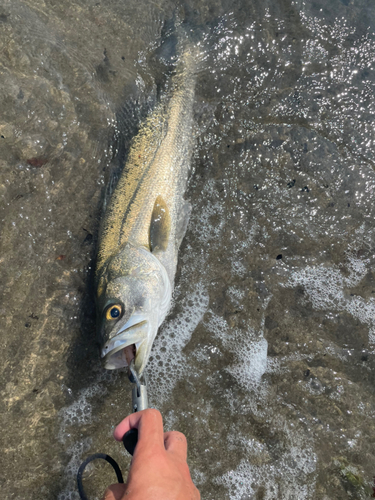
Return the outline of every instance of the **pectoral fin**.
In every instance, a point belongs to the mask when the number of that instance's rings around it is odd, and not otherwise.
[[[167,205],[161,196],[158,196],[155,202],[151,218],[150,231],[150,248],[152,252],[159,251],[165,251],[168,245],[169,238],[171,226],[171,220],[169,210]]]

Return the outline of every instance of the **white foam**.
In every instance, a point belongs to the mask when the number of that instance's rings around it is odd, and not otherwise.
[[[193,292],[182,302],[182,312],[177,315],[173,320],[166,322],[159,332],[153,347],[151,356],[146,369],[146,374],[148,385],[148,391],[150,403],[159,406],[168,398],[178,380],[181,379],[188,369],[188,361],[182,351],[190,340],[193,332],[207,310],[209,299],[207,293],[200,283]]]
[[[262,333],[260,334],[256,333],[254,329],[249,328],[245,331],[243,330],[230,328],[225,319],[211,312],[210,317],[206,324],[211,332],[221,341],[225,349],[235,354],[235,363],[228,367],[227,371],[233,375],[244,389],[254,388],[260,384],[261,379],[267,368],[267,352],[268,344]]]
[[[303,500],[313,498],[315,489],[313,475],[315,471],[317,458],[305,436],[299,433],[296,429],[290,430],[284,422],[275,423],[279,431],[285,433],[288,445],[278,458],[271,457],[270,450],[267,445],[255,439],[250,439],[244,436],[236,436],[237,444],[252,460],[242,459],[236,468],[226,473],[221,478],[216,478],[215,482],[229,489],[229,500],[241,500],[255,497],[256,492],[261,488],[263,492],[262,499],[271,500],[278,497],[287,500]]]
[[[90,399],[96,396],[104,396],[107,392],[104,382],[111,383],[115,382],[118,376],[117,372],[112,372],[102,369],[100,369],[94,383],[90,386],[81,390],[78,394],[78,397],[69,405],[61,409],[59,413],[59,432],[58,437],[60,442],[65,443],[69,440],[70,436],[69,431],[69,427],[73,426],[75,427],[89,424],[92,420],[92,413],[93,409]],[[69,388],[67,393],[71,394],[71,390]]]
[[[68,464],[65,469],[64,473],[64,477],[66,482],[64,490],[60,492],[57,498],[59,500],[79,500],[80,498],[77,490],[76,483],[76,478],[78,470],[82,462],[82,457],[91,448],[91,444],[92,440],[89,438],[85,438],[85,439],[76,443],[72,446],[68,448],[67,453],[71,457]]]
[[[324,265],[314,266],[306,266],[303,270],[294,271],[287,282],[287,287],[303,286],[308,297],[311,302],[313,307],[318,310],[341,311],[345,311],[361,322],[369,327],[369,341],[375,344],[375,299],[371,298],[367,300],[359,296],[349,294],[345,291],[358,285],[366,275],[367,271],[365,262],[350,256],[346,267],[349,272],[347,277],[338,266],[334,265],[329,267]]]
[[[251,341],[246,344],[236,344],[234,351],[237,357],[237,361],[234,365],[227,369],[238,381],[242,386],[248,389],[251,386],[258,385],[261,381],[261,379],[267,368],[267,353],[268,343],[265,338],[260,338],[259,340]]]

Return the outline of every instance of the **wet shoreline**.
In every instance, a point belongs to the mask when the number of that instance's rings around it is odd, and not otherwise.
[[[204,499],[368,499],[372,494],[375,431],[374,366],[374,215],[374,92],[375,12],[370,1],[335,1],[331,3],[224,3],[191,4],[198,21],[210,29],[210,51],[198,82],[196,112],[200,127],[187,196],[194,208],[180,253],[173,307],[156,340],[147,372],[151,404],[162,411],[167,428],[187,433],[192,475]],[[165,20],[172,17],[173,4],[62,2],[0,2],[0,95],[1,295],[2,369],[1,400],[3,492],[5,497],[77,499],[74,475],[81,458],[98,450],[110,453],[126,472],[130,460],[111,436],[114,425],[130,410],[130,386],[124,373],[111,374],[101,369],[96,338],[93,296],[93,265],[106,171],[111,167],[115,117],[132,85],[151,85],[154,77],[147,55],[156,47]],[[89,492],[99,499],[111,473],[105,467],[91,474]]]

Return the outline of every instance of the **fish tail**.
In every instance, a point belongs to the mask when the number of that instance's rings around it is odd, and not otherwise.
[[[200,33],[197,34],[195,30],[185,23],[180,23],[175,30],[177,37],[177,52],[178,56],[175,66],[175,73],[173,77],[173,91],[175,92],[184,91],[195,88],[196,78],[203,68],[204,70],[205,55],[204,44]]]

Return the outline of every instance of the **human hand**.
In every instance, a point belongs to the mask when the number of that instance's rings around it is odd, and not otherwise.
[[[132,428],[138,428],[138,441],[134,453],[128,477],[127,484],[112,484],[106,491],[103,500],[200,500],[200,494],[192,481],[187,463],[187,442],[184,434],[176,431],[164,433],[162,417],[159,411],[152,408],[129,415],[115,428],[114,435],[116,440],[121,441],[125,433]]]

